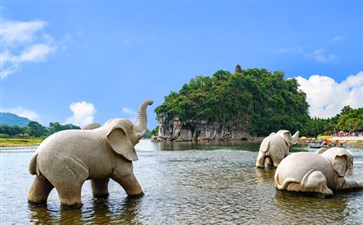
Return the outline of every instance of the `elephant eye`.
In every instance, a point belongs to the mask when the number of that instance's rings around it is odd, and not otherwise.
[[[132,130],[134,126],[133,124],[130,124],[130,129]]]

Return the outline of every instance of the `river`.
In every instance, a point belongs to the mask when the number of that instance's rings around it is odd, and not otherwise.
[[[137,199],[129,199],[122,188],[112,180],[109,186],[110,194],[109,199],[96,199],[92,196],[89,181],[85,182],[82,191],[83,208],[76,210],[61,210],[57,194],[54,189],[50,194],[47,207],[30,207],[27,202],[27,194],[34,177],[28,173],[28,165],[32,154],[37,147],[11,148],[0,148],[1,178],[0,189],[1,193],[0,206],[0,224],[363,224],[363,191],[345,192],[336,193],[332,198],[324,199],[308,196],[285,194],[276,191],[273,180],[274,170],[263,170],[255,168],[255,162],[258,151],[258,145],[248,144],[203,144],[181,143],[155,143],[148,140],[142,140],[136,147],[140,159],[134,163],[134,172],[145,193],[144,197]],[[353,175],[347,178],[363,182],[363,149],[350,147],[355,160]],[[295,147],[289,152],[306,151],[312,151],[308,148]]]

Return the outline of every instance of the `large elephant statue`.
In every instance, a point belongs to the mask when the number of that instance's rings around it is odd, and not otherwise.
[[[315,153],[309,152],[300,152],[292,154],[282,160],[276,170],[274,178],[275,185],[278,190],[283,190],[299,192],[308,192],[315,193],[323,197],[333,196],[333,191],[340,190],[363,188],[363,184],[346,180],[344,176],[352,172],[353,168],[353,157],[351,151],[338,147],[328,149],[324,148],[320,149]]]
[[[262,168],[267,167],[277,167],[281,160],[287,156],[289,152],[289,148],[294,144],[298,143],[299,131],[298,131],[292,136],[289,130],[280,130],[276,133],[272,133],[262,141],[259,149],[259,153],[256,162],[256,167]]]
[[[62,208],[79,208],[82,206],[81,197],[81,190],[83,183],[87,180],[91,180],[91,186],[94,197],[106,197],[109,195],[108,188],[108,183],[110,178],[120,184],[126,192],[128,196],[142,196],[143,192],[139,183],[133,173],[133,166],[132,162],[138,159],[136,152],[134,147],[144,135],[147,129],[147,119],[146,110],[147,106],[152,104],[153,100],[147,100],[142,103],[138,111],[137,121],[135,125],[127,119],[120,118],[110,119],[102,126],[94,124],[81,130],[71,130],[61,131],[50,136],[43,141],[33,155],[30,162],[29,170],[32,175],[36,175],[28,195],[28,202],[31,204],[46,204],[49,193],[55,187],[58,193]]]

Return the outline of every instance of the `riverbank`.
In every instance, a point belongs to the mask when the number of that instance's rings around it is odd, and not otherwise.
[[[347,136],[343,137],[333,136],[320,136],[317,138],[308,138],[304,137],[300,138],[299,142],[302,144],[327,142],[326,143],[327,145],[336,144],[348,146],[355,146],[362,147],[363,145],[363,136]]]
[[[0,138],[0,147],[15,147],[34,146],[39,145],[44,139],[45,138]],[[363,137],[332,137],[332,141],[338,141],[346,145],[354,145],[363,146]],[[221,142],[226,143],[261,143],[264,138],[265,137],[255,137],[250,139],[237,141],[237,140]],[[198,142],[199,143],[216,143],[219,141],[207,141],[203,140]],[[152,139],[143,139],[153,141]]]
[[[0,138],[0,147],[15,147],[32,146],[39,145],[44,139],[45,138]]]
[[[337,142],[342,143],[346,145],[356,145],[363,146],[363,136],[358,136],[360,137],[354,136],[347,136],[345,137],[332,137],[331,141],[332,140],[334,142],[339,141]]]

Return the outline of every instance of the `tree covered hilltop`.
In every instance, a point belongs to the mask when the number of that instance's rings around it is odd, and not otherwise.
[[[299,89],[299,85],[296,79],[285,79],[284,72],[280,71],[271,71],[256,68],[243,70],[237,65],[234,73],[222,70],[218,71],[211,76],[198,76],[190,80],[189,84],[184,84],[178,92],[171,92],[162,104],[155,109],[159,123],[157,136],[162,139],[185,141],[212,140],[239,140],[248,139],[253,136],[262,137],[280,129],[286,129],[292,132],[299,130],[302,135],[314,136],[328,130],[332,131],[346,127],[348,121],[356,127],[361,127],[359,121],[363,122],[363,114],[353,120],[347,118],[347,108],[350,114],[359,114],[362,110],[355,110],[345,107],[340,114],[331,119],[310,118],[308,111],[309,106],[306,100],[306,94]]]
[[[192,79],[188,84],[184,84],[179,92],[171,92],[165,99],[164,103],[157,107],[155,110],[160,125],[159,130],[159,136],[166,137],[173,139],[216,139],[225,140],[247,138],[250,136],[267,136],[270,132],[282,129],[287,129],[293,131],[299,130],[303,131],[309,119],[308,110],[308,104],[306,101],[306,94],[298,89],[299,85],[296,79],[285,79],[283,71],[277,71],[271,72],[265,69],[251,69],[243,70],[237,65],[234,74],[223,70],[219,70],[210,77],[206,76],[198,76]],[[213,125],[208,127],[204,126],[206,124]],[[174,126],[177,122],[180,126]]]

